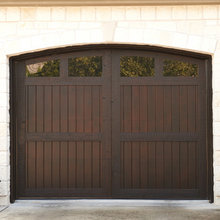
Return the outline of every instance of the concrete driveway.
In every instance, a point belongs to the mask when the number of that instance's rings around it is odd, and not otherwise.
[[[149,200],[19,200],[0,212],[0,220],[51,220],[49,219],[58,220],[73,220],[77,219],[88,220],[117,220],[124,219],[128,220],[143,219],[153,219],[151,220],[160,219],[174,220],[191,219],[206,220],[211,219],[216,220],[220,220],[220,206],[216,206],[205,201],[167,201],[159,200],[155,201]]]

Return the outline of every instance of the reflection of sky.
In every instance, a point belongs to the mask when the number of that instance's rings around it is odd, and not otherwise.
[[[38,63],[27,65],[27,70],[28,70],[30,74],[34,74],[38,72],[39,69],[43,69],[41,68],[48,62],[42,62]]]

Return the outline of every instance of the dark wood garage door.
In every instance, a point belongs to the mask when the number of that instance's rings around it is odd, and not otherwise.
[[[17,155],[16,160],[17,198],[31,197],[118,198],[183,198],[208,199],[208,165],[207,140],[206,65],[204,60],[185,56],[156,52],[135,50],[97,49],[23,60],[15,63],[16,93],[16,143]]]

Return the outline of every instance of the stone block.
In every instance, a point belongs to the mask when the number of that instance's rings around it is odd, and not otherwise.
[[[112,7],[112,16],[111,16],[113,21],[125,20],[125,8],[123,7]]]
[[[187,15],[187,11],[186,6],[174,6],[172,9],[172,19],[175,20],[185,20]]]
[[[7,13],[6,8],[0,8],[0,21],[6,21],[6,15]]]
[[[216,181],[220,181],[220,166],[217,166],[217,164],[214,168],[214,180]]]
[[[94,21],[95,19],[95,15],[96,11],[94,7],[85,7],[81,8],[81,21]]]
[[[9,181],[1,181],[0,184],[0,196],[5,196],[9,195],[10,190],[9,189]]]
[[[54,21],[64,21],[65,19],[65,14],[66,16],[65,12],[65,8],[61,7],[53,7],[51,10],[51,20]]]
[[[144,30],[140,29],[129,29],[129,30],[128,34],[129,33],[128,37],[130,42],[139,43],[143,43],[143,34]]]
[[[9,195],[5,196],[0,196],[0,205],[3,206],[8,206],[10,203]]]
[[[7,21],[19,21],[20,19],[20,8],[16,7],[8,7],[7,10]]]
[[[191,50],[195,50],[200,51],[202,46],[202,42],[203,38],[199,36],[194,35],[196,36],[194,36],[192,35],[188,37],[188,40],[186,48]]]
[[[172,7],[170,6],[163,6],[165,7],[158,6],[156,9],[156,16],[157,20],[171,20],[172,18]]]
[[[216,39],[208,38],[203,38],[202,43],[202,45],[201,49],[206,52],[208,52],[214,54],[216,47],[217,41]]]
[[[96,9],[96,20],[101,21],[111,21],[111,8],[107,7],[109,8],[105,7],[99,7],[97,8]]]
[[[0,107],[0,123],[9,123],[9,112],[8,107]]]
[[[3,165],[9,165],[9,152],[7,151],[0,151],[0,166]]]
[[[34,7],[24,7],[26,8],[21,8],[21,20],[24,21],[35,21],[36,19],[36,8]]]
[[[220,181],[215,181],[214,186],[214,196],[219,197],[220,197]]]
[[[8,107],[9,105],[9,94],[7,93],[0,93],[0,101],[1,99],[0,103],[0,107]]]
[[[214,162],[215,166],[220,166],[220,151],[214,151]]]
[[[126,10],[126,20],[135,20],[133,21],[137,20],[140,20],[141,15],[140,8],[138,7],[127,7]]]
[[[214,107],[213,110],[213,121],[220,122],[220,107]]]
[[[9,93],[9,80],[8,79],[0,78],[0,93]]]
[[[85,43],[90,41],[90,31],[86,30],[76,30],[76,42],[79,43]]]
[[[204,5],[203,8],[203,18],[206,19],[217,19],[218,17],[218,6],[216,5]]]
[[[213,95],[213,108],[218,107],[220,107],[220,92],[215,92]]]
[[[114,41],[115,42],[129,42],[128,36],[129,32],[130,31],[126,28],[116,28],[115,32]]]
[[[16,34],[17,30],[17,24],[15,22],[11,22],[7,23],[8,22],[2,22],[4,23],[0,23],[0,38],[1,38],[5,41],[8,37],[9,36],[13,36],[13,38]]]
[[[220,134],[220,122],[213,122],[213,134],[219,136]]]
[[[193,20],[196,19],[202,19],[203,11],[203,7],[201,6],[187,6],[187,19]]]
[[[172,46],[178,48],[185,48],[187,44],[187,42],[188,36],[185,34],[179,33],[175,33],[174,36],[172,43]]]
[[[0,166],[0,181],[9,181],[10,177],[10,171],[9,166]]]
[[[49,7],[38,7],[36,10],[36,20],[39,21],[50,21],[51,17],[51,8]]]
[[[100,29],[94,29],[90,31],[90,42],[95,43],[104,42],[103,33],[104,32]]]
[[[1,137],[0,138],[0,151],[8,151],[9,150],[10,140],[9,136],[3,136]]]
[[[80,21],[81,13],[81,8],[79,7],[67,7],[66,10],[66,17],[67,21]]]
[[[152,6],[145,6],[147,7],[142,7],[141,10],[141,19],[143,20],[147,20],[147,21],[151,20],[155,20],[156,18],[156,7]]]

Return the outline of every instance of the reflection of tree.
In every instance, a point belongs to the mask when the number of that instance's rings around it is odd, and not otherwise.
[[[198,72],[198,66],[196,64],[192,64],[179,61],[171,60],[165,60],[164,63],[164,69],[163,75],[166,76],[189,76],[193,77],[197,76]]]
[[[93,77],[101,76],[102,74],[102,57],[98,56],[90,56],[86,57],[82,57],[70,58],[69,61],[69,67],[68,65],[69,72],[69,76],[81,77],[86,76],[95,76]]]
[[[120,72],[121,76],[133,77],[140,76],[153,76],[154,74],[154,59],[149,57],[130,56],[122,56],[120,59]]]
[[[42,76],[50,77],[54,77],[59,76],[59,69],[60,61],[58,60],[51,60],[53,61],[49,61],[37,64],[32,64],[35,65],[35,69],[31,70],[31,65],[26,67],[26,76],[33,77],[44,77]]]

